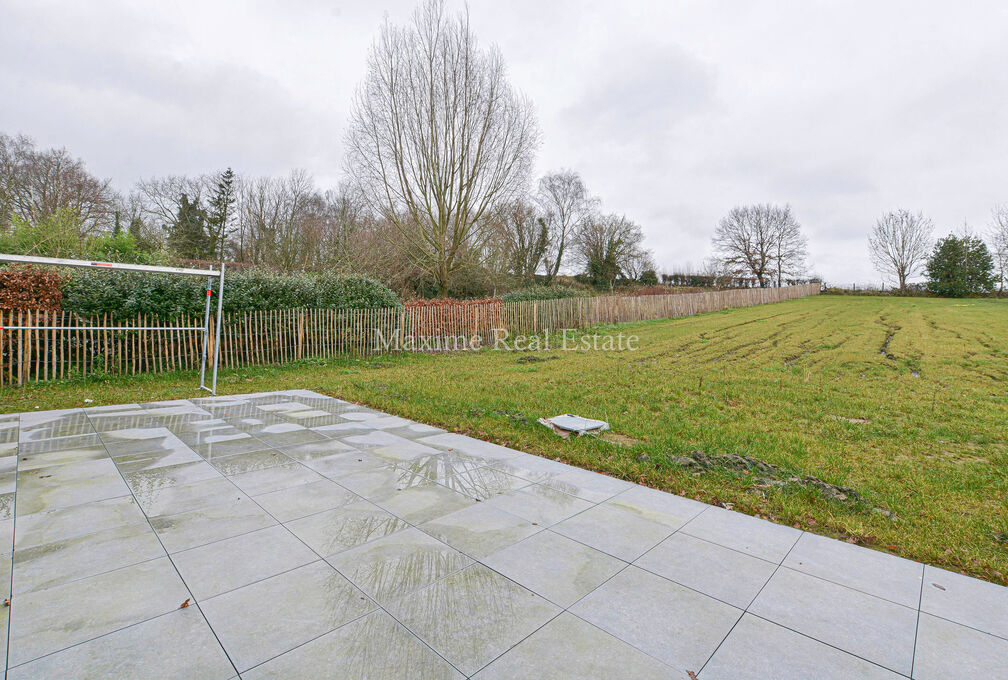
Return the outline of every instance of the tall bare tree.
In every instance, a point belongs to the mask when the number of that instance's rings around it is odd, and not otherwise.
[[[373,210],[394,226],[412,259],[433,277],[440,292],[448,288],[452,274],[464,266],[466,254],[479,251],[480,242],[486,238],[484,215],[495,205],[514,197],[526,183],[540,137],[532,104],[510,86],[501,54],[496,47],[480,48],[471,30],[467,13],[449,16],[442,0],[426,0],[415,12],[411,26],[396,26],[386,22],[370,51],[367,74],[355,96],[347,139],[346,168]]]
[[[774,282],[782,282],[785,275],[796,276],[804,270],[807,254],[805,238],[801,235],[800,227],[789,205],[759,204],[735,207],[718,224],[712,242],[720,270],[726,274],[755,278],[760,287],[766,287]]]
[[[586,218],[595,212],[598,201],[590,197],[581,177],[577,172],[570,170],[562,170],[545,175],[539,181],[537,199],[548,229],[547,251],[544,255],[544,264],[547,284],[551,283],[559,271],[575,236]]]
[[[800,225],[794,216],[789,205],[786,205],[771,218],[771,232],[772,250],[776,275],[776,286],[781,287],[788,278],[794,279],[801,277],[806,271],[808,256],[807,239],[801,231]]]
[[[886,213],[877,220],[869,239],[869,250],[872,261],[877,271],[894,279],[898,284],[901,294],[907,291],[907,280],[922,271],[930,252],[933,223],[920,212],[912,213],[902,208]]]
[[[6,226],[14,214],[26,223],[36,224],[58,213],[74,220],[81,237],[113,229],[117,198],[108,179],[98,179],[87,170],[82,160],[72,157],[66,149],[38,149],[33,140],[22,135],[15,137],[0,134],[0,211],[0,226]]]
[[[990,226],[989,236],[991,241],[993,258],[999,274],[999,292],[1003,293],[1005,289],[1005,283],[1008,278],[1008,205],[996,205],[992,211],[992,218]]]

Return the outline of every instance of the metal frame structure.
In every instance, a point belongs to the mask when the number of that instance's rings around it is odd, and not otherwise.
[[[108,269],[154,273],[175,274],[206,277],[206,297],[203,327],[163,326],[130,327],[106,326],[0,326],[0,330],[203,330],[203,342],[200,375],[200,388],[216,394],[217,377],[220,354],[220,343],[225,271],[225,264],[221,262],[219,270],[129,264],[5,254],[0,253],[0,262],[20,263],[44,266],[64,266],[82,268]],[[218,294],[215,321],[215,336],[211,386],[206,386],[206,372],[209,349],[210,314],[213,278],[218,278]]]

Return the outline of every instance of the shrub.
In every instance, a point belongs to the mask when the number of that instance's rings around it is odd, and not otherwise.
[[[639,280],[640,283],[646,286],[657,286],[659,282],[657,274],[654,269],[647,269],[640,275]]]
[[[62,296],[61,285],[66,277],[52,270],[35,268],[30,265],[24,267],[14,266],[0,268],[0,309],[21,310],[60,310]]]
[[[575,288],[568,286],[554,284],[549,286],[539,285],[534,285],[512,291],[506,294],[502,297],[503,301],[507,302],[537,300],[547,300],[577,297],[583,297],[585,293]]]
[[[184,313],[202,315],[205,297],[204,278],[119,271],[78,270],[63,285],[63,308],[87,316],[108,314],[115,318],[134,318],[138,315],[172,318]],[[386,285],[366,277],[300,273],[280,274],[254,269],[225,276],[224,312],[229,313],[251,311],[308,307],[313,308],[347,309],[400,307],[399,299]]]

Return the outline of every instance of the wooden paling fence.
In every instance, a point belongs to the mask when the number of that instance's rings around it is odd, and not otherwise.
[[[511,337],[587,328],[595,325],[682,317],[727,309],[777,302],[817,294],[821,288],[816,283],[776,288],[730,290],[668,295],[586,297],[554,300],[361,310],[299,309],[242,312],[226,316],[221,331],[220,364],[225,368],[253,365],[280,364],[307,358],[409,351],[447,351],[490,344],[505,331]],[[199,369],[203,348],[202,318],[187,316],[168,320],[143,316],[125,321],[108,318],[82,318],[65,311],[0,311],[0,386],[99,374],[129,374]],[[56,326],[52,329],[13,330],[24,326]],[[215,329],[211,328],[208,351],[213,356]]]

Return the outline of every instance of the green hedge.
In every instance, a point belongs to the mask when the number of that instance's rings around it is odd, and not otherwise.
[[[548,286],[540,285],[534,285],[512,291],[502,296],[504,302],[539,300],[548,300],[575,297],[581,297],[586,296],[584,292],[573,287],[556,284]]]
[[[205,279],[198,277],[113,271],[76,270],[63,285],[63,309],[88,316],[108,314],[117,319],[135,318],[139,314],[170,318],[186,313],[199,315],[203,313],[205,296]],[[262,310],[301,308],[353,309],[399,307],[401,303],[395,293],[384,284],[366,277],[321,273],[279,274],[261,270],[249,270],[225,275],[224,309],[226,313]]]

